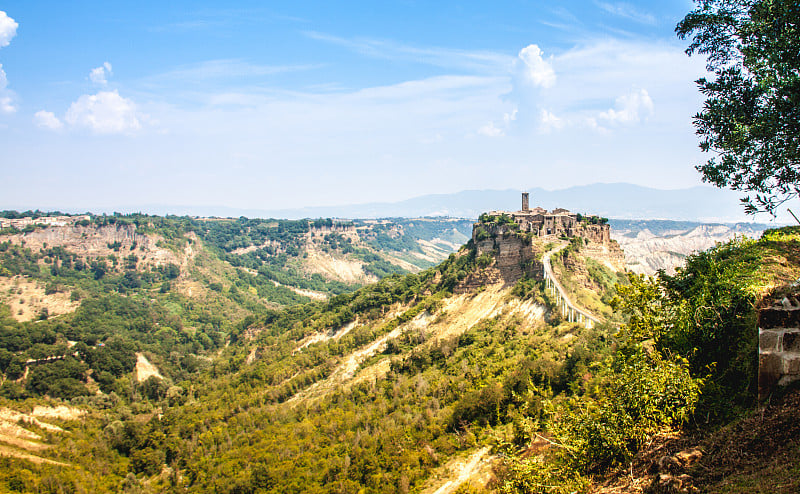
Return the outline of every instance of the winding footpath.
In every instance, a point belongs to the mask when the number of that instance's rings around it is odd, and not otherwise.
[[[547,288],[551,289],[553,294],[558,296],[559,305],[562,309],[562,314],[571,322],[580,322],[585,324],[587,328],[591,328],[593,324],[599,324],[601,321],[590,313],[578,307],[571,301],[566,292],[554,275],[550,260],[551,256],[559,252],[569,245],[565,242],[546,252],[542,258],[544,277]]]

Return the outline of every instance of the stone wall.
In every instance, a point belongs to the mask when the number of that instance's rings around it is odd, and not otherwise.
[[[776,385],[786,385],[794,381],[800,380],[800,306],[796,295],[784,297],[775,301],[773,306],[761,309],[758,314],[759,352],[758,390],[760,399],[767,398]]]

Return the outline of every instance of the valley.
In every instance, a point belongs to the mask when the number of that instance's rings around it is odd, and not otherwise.
[[[0,441],[1,482],[27,492],[48,486],[97,492],[289,492],[518,492],[533,479],[568,473],[575,478],[564,488],[587,489],[592,472],[613,472],[613,466],[639,449],[586,451],[586,465],[562,458],[552,444],[574,444],[575,420],[599,406],[621,406],[605,389],[647,383],[651,372],[675,376],[681,400],[652,381],[643,388],[674,401],[677,415],[701,404],[688,364],[673,357],[648,356],[620,329],[638,318],[632,294],[647,283],[624,272],[633,260],[619,247],[639,243],[639,257],[654,249],[697,246],[686,239],[721,238],[733,229],[644,223],[617,230],[592,216],[573,216],[563,231],[538,237],[525,215],[483,214],[477,223],[464,220],[269,220],[170,218],[132,216],[80,218],[75,223],[4,231],[0,246],[4,303],[0,307],[1,404],[8,414]],[[790,256],[769,287],[800,273]],[[648,434],[683,424],[680,418],[660,418],[647,427]],[[621,349],[642,359],[629,372],[619,375]],[[574,315],[582,311],[596,318],[591,326]],[[70,414],[34,413],[30,410],[70,410]],[[547,462],[533,468],[530,455]],[[50,430],[44,415],[58,421]],[[643,471],[642,483],[656,482]]]
[[[727,242],[735,237],[744,237],[757,238],[765,230],[774,226],[763,224],[703,224],[692,222],[657,220],[648,221],[638,220],[611,220],[613,238],[618,241],[625,254],[626,269],[639,273],[651,275],[661,269],[672,275],[676,268],[682,265],[688,255],[709,249],[717,243]]]

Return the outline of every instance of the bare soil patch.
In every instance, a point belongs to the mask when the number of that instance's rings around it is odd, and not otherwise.
[[[29,414],[6,408],[0,408],[0,456],[8,456],[23,459],[37,463],[45,463],[66,466],[68,464],[40,457],[31,453],[40,453],[50,448],[51,445],[41,442],[43,436],[28,429],[23,425],[28,424],[53,433],[66,433],[63,429],[40,419],[74,421],[84,416],[87,412],[76,408],[65,406],[50,407],[46,406],[35,406],[33,411]]]
[[[450,494],[456,491],[459,487],[468,482],[475,488],[484,488],[493,477],[492,468],[495,457],[489,454],[490,447],[484,447],[465,457],[458,457],[450,460],[431,477],[431,485],[422,491],[423,494]]]
[[[72,420],[78,420],[86,415],[86,411],[76,408],[62,405],[54,407],[40,406],[35,406],[31,414],[31,416],[44,419],[53,419],[69,421]]]
[[[310,273],[317,273],[328,279],[351,284],[360,283],[371,283],[379,280],[374,276],[366,273],[363,269],[364,263],[360,261],[335,257],[328,253],[312,248],[313,244],[309,244],[308,252],[308,256],[303,264],[303,268]]]
[[[137,360],[135,369],[137,382],[142,382],[152,376],[163,380],[163,378],[158,369],[151,363],[147,359],[142,353],[136,353]]]
[[[70,300],[71,292],[67,290],[45,295],[45,285],[21,276],[0,277],[0,302],[5,303],[11,310],[11,316],[18,321],[23,322],[37,319],[45,308],[48,315],[53,316],[70,313],[76,310],[80,304]]]

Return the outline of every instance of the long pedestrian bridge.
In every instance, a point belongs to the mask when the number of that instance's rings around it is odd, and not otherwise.
[[[555,296],[557,301],[557,307],[561,310],[562,316],[566,318],[569,322],[575,322],[582,323],[588,330],[602,321],[587,311],[578,307],[571,301],[563,287],[554,276],[550,260],[551,256],[559,252],[569,245],[565,242],[560,245],[550,250],[543,255],[542,259],[545,284],[551,295]]]

